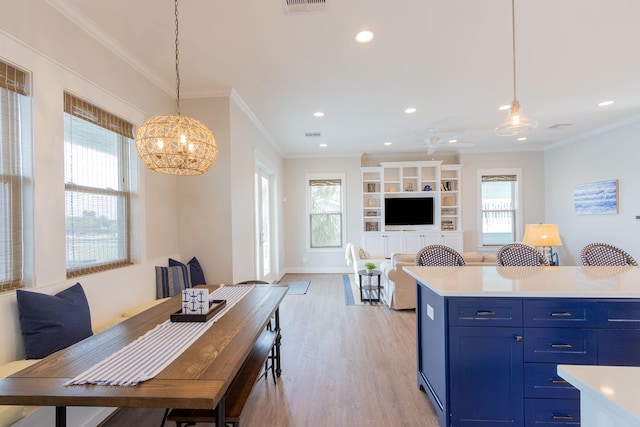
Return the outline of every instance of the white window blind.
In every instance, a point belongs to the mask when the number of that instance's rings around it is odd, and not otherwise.
[[[67,277],[71,277],[119,267],[131,264],[130,219],[130,172],[128,154],[133,135],[133,125],[120,118],[66,92],[64,96],[65,158],[65,192],[66,258]]]
[[[310,248],[337,248],[342,247],[342,216],[343,204],[342,183],[342,179],[311,179],[308,181],[309,191],[309,204]]]
[[[517,175],[507,174],[498,174],[494,175],[482,175],[481,180],[482,246],[499,246],[516,241],[516,220],[517,192],[518,188],[517,183],[518,179]]]
[[[26,272],[27,260],[32,234],[30,230],[31,216],[27,208],[28,193],[31,189],[31,114],[28,73],[0,60],[0,291],[26,286],[27,277],[32,276]]]

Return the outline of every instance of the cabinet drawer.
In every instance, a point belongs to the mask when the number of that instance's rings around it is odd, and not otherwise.
[[[631,330],[629,329],[608,329],[608,330],[598,330],[598,362],[600,365],[627,366],[640,366],[640,329]]]
[[[522,300],[505,298],[501,299],[459,298],[453,298],[448,301],[449,324],[452,326],[480,326],[484,327],[499,326],[522,326]]]
[[[572,300],[532,300],[526,299],[523,304],[523,313],[525,327],[594,327],[598,325],[597,306],[596,301]]]
[[[579,400],[559,399],[525,399],[525,427],[536,427],[551,426],[555,427],[562,426],[576,426],[580,424],[580,405]]]
[[[528,398],[542,398],[565,399],[579,399],[579,390],[574,387],[557,374],[557,365],[550,363],[524,363],[524,395]]]
[[[578,329],[566,328],[568,329],[550,328],[524,328],[524,362],[564,363],[571,364],[597,364],[598,359],[597,336],[597,330]]]
[[[640,300],[626,300],[624,301],[607,301],[601,302],[599,308],[602,313],[602,319],[600,323],[601,327],[609,329],[640,329]]]

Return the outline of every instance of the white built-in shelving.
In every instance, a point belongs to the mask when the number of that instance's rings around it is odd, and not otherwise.
[[[444,244],[462,252],[463,242],[461,224],[462,213],[461,202],[461,171],[462,165],[444,164],[440,161],[417,161],[415,162],[383,162],[378,166],[361,168],[362,180],[362,219],[363,245],[370,253],[389,255],[394,252],[414,252],[429,244]],[[387,230],[384,225],[384,198],[397,197],[434,197],[434,225],[419,229]]]

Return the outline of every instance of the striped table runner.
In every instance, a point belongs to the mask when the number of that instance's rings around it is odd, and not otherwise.
[[[223,310],[206,322],[173,322],[169,320],[159,325],[123,348],[69,381],[64,385],[79,385],[88,384],[118,386],[134,386],[155,376],[173,361],[221,317],[253,289],[254,285],[240,286],[222,286],[211,293],[212,298],[228,300]]]

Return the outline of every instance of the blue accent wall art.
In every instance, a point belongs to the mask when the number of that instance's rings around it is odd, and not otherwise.
[[[583,215],[614,214],[618,214],[618,180],[607,180],[596,182],[576,185],[574,191],[574,201],[576,214]]]

